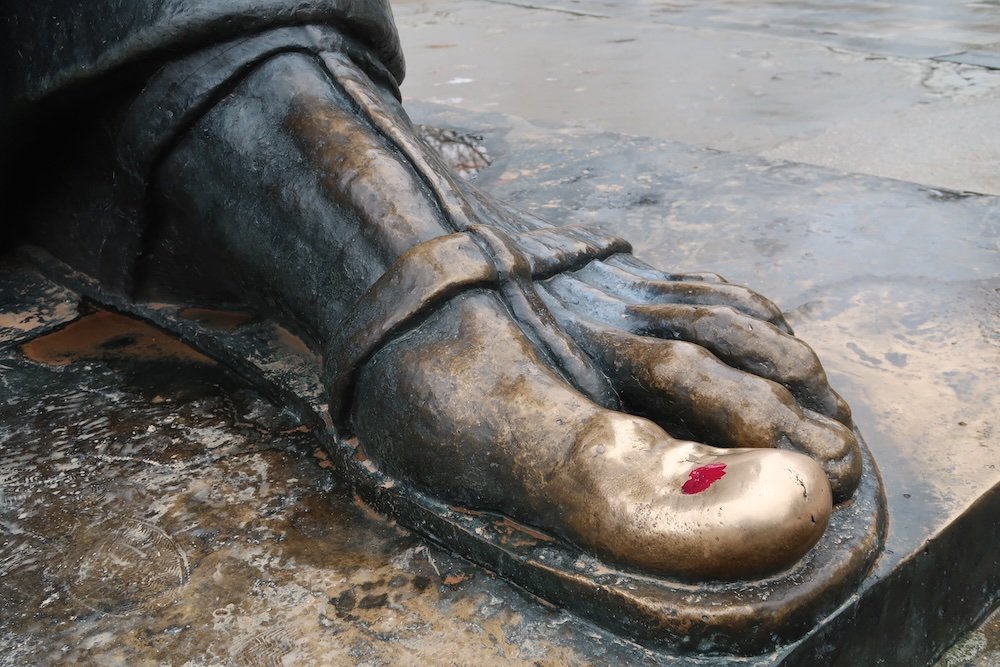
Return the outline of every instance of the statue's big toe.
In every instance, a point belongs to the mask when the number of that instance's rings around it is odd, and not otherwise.
[[[609,411],[595,420],[577,442],[564,474],[556,483],[563,506],[573,510],[566,513],[570,535],[575,542],[624,565],[646,571],[702,579],[734,579],[774,573],[795,564],[822,536],[832,511],[832,496],[825,472],[813,459],[801,454],[776,449],[720,449],[672,439],[650,421]]]

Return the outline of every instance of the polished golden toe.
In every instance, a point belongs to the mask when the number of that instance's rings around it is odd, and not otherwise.
[[[673,439],[648,420],[609,412],[593,422],[577,443],[565,476],[561,476],[554,490],[568,512],[568,537],[602,558],[651,573],[726,580],[766,575],[787,568],[804,556],[823,534],[832,511],[832,494],[826,474],[814,460],[799,453],[770,449],[721,449]]]

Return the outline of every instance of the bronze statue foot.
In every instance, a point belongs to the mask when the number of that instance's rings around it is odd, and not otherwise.
[[[792,336],[777,307],[755,293],[711,275],[667,275],[632,259],[624,242],[582,228],[555,229],[502,205],[452,176],[417,138],[388,84],[341,49],[313,55],[279,54],[258,64],[180,136],[158,168],[154,189],[162,223],[151,244],[146,276],[151,280],[167,269],[204,277],[294,326],[324,353],[333,414],[355,431],[368,456],[383,470],[446,501],[479,510],[493,510],[561,537],[604,559],[646,572],[695,578],[737,579],[772,573],[794,564],[821,538],[835,501],[849,499],[860,478],[861,460],[845,403],[831,390],[813,352]]]

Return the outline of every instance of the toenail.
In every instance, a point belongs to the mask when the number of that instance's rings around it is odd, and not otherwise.
[[[690,495],[700,493],[706,490],[714,483],[720,479],[725,475],[726,463],[712,463],[693,469],[690,473],[689,478],[681,487],[682,492],[686,495]]]

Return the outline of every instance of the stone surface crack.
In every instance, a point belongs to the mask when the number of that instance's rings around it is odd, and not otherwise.
[[[517,2],[510,0],[484,0],[490,3],[518,7],[526,9],[563,13],[575,16],[606,19],[611,17],[605,14],[584,11],[555,6],[533,4],[531,3]]]

